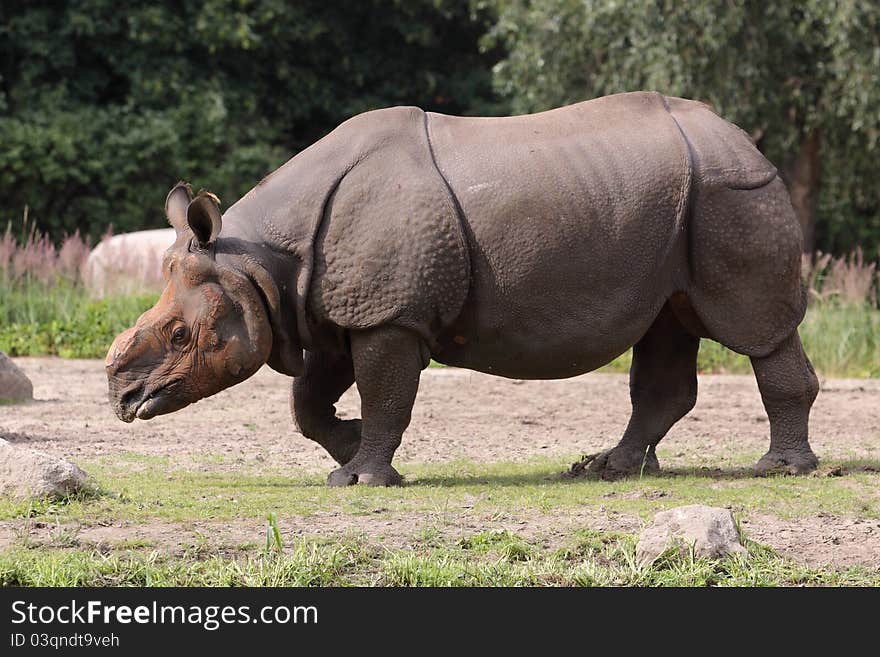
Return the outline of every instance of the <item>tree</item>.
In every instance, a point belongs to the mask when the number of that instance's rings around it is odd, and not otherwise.
[[[495,98],[491,85],[489,55],[479,53],[478,40],[488,27],[486,13],[472,12],[463,0],[367,0],[357,3],[322,0],[163,0],[148,3],[112,0],[32,0],[0,5],[0,189],[3,195],[0,222],[19,219],[26,205],[39,227],[59,236],[61,231],[102,232],[110,222],[121,231],[164,225],[161,209],[165,193],[180,177],[216,191],[228,205],[286,159],[356,113],[387,105],[414,104],[445,112],[491,111]]]
[[[805,235],[805,248],[847,250],[859,243],[880,245],[880,185],[876,184],[880,152],[880,3],[855,0],[821,0],[766,2],[755,0],[715,0],[624,2],[617,0],[494,0],[499,19],[485,43],[506,48],[509,55],[494,68],[497,87],[518,112],[530,112],[611,93],[641,89],[703,100],[751,134],[767,157],[779,164]]]

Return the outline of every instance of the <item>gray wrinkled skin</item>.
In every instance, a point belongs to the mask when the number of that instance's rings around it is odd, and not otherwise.
[[[784,185],[747,136],[700,103],[642,92],[606,97],[534,115],[503,118],[458,118],[399,107],[358,115],[272,173],[221,217],[179,225],[178,252],[191,234],[214,260],[202,265],[249,279],[266,304],[266,313],[247,312],[254,327],[261,320],[271,325],[270,366],[294,377],[291,398],[292,415],[303,434],[323,445],[341,466],[329,476],[330,485],[401,483],[391,459],[409,422],[421,372],[431,357],[444,363],[513,378],[564,378],[591,371],[634,346],[631,386],[633,414],[620,442],[589,464],[592,472],[607,479],[659,468],[654,448],[671,426],[694,406],[697,391],[696,359],[700,338],[711,338],[751,358],[771,426],[770,449],[756,466],[758,472],[807,473],[818,464],[808,442],[808,415],[819,385],[796,331],[806,309],[800,274],[801,234]],[[120,400],[125,391],[151,377],[143,355],[134,374],[127,366],[125,350],[115,346],[108,357],[112,399],[121,418],[137,415]],[[356,381],[362,402],[362,420],[336,419],[334,403]],[[188,386],[213,392],[240,379]]]

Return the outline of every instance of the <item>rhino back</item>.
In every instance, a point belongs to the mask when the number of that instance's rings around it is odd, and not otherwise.
[[[690,179],[688,150],[660,95],[651,93],[635,93],[606,97],[534,115],[499,118],[459,118],[429,113],[429,131],[436,161],[460,203],[471,242],[473,285],[466,311],[441,349],[452,363],[472,343],[480,343],[480,352],[491,353],[494,344],[499,362],[503,352],[532,352],[539,342],[545,355],[563,354],[580,342],[579,360],[584,357],[583,341],[590,341],[595,362],[573,364],[573,371],[585,370],[625,349],[643,334],[674,285],[676,270],[685,263],[680,246]]]

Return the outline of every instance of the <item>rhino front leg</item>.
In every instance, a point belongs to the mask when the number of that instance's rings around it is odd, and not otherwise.
[[[412,332],[395,327],[382,327],[374,330],[351,332],[351,349],[357,386],[361,397],[362,415],[361,439],[358,451],[352,460],[329,475],[328,484],[332,486],[343,486],[359,483],[381,486],[400,485],[403,477],[391,466],[392,458],[411,419],[411,413],[418,389],[420,373],[424,366],[420,339]]]
[[[357,452],[360,442],[361,420],[342,420],[336,417],[335,404],[343,393],[354,383],[354,371],[351,357],[347,354],[330,354],[319,352],[306,352],[304,373],[293,380],[290,398],[291,411],[295,423],[302,434],[321,445],[341,465],[348,463]]]

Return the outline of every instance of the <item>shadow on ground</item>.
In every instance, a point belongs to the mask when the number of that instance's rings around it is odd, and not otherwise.
[[[585,482],[600,480],[595,475],[583,476],[571,476],[569,470],[559,472],[538,472],[515,474],[497,474],[429,475],[406,481],[406,486],[431,486],[448,487],[482,485],[505,486],[542,485],[575,485]],[[659,473],[644,477],[644,479],[657,480],[695,477],[716,480],[731,480],[758,479],[752,467],[739,466],[727,468],[689,467],[677,467],[664,469]],[[838,477],[864,473],[880,473],[880,460],[837,461],[822,465],[806,477]],[[791,475],[777,474],[770,477],[791,477]],[[639,476],[633,476],[626,481],[638,480]]]

